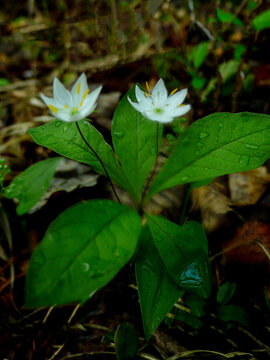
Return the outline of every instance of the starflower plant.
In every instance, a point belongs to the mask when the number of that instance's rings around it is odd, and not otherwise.
[[[81,202],[65,210],[53,221],[31,259],[26,279],[26,306],[35,307],[86,301],[98,290],[104,286],[131,260],[135,263],[137,284],[145,336],[148,340],[176,301],[187,291],[205,298],[211,294],[211,275],[207,239],[201,224],[195,221],[179,221],[180,225],[162,217],[146,212],[146,205],[159,191],[184,184],[191,188],[200,186],[221,175],[253,169],[263,164],[270,157],[270,116],[264,114],[242,113],[216,113],[195,121],[180,135],[161,170],[153,172],[162,143],[162,131],[164,124],[186,113],[191,105],[182,105],[188,90],[174,91],[168,96],[163,80],[159,80],[151,93],[147,84],[147,92],[142,91],[137,85],[131,88],[118,104],[112,119],[112,148],[92,124],[83,118],[91,113],[95,107],[101,86],[89,94],[84,73],[77,81],[69,93],[58,80],[54,80],[54,99],[41,96],[56,119],[45,125],[28,130],[36,143],[44,146],[63,156],[90,165],[96,172],[108,176],[112,186],[116,184],[130,194],[132,206],[127,206],[119,202],[105,199],[99,199]],[[27,212],[47,188],[60,158],[53,157],[34,164],[15,179],[4,192],[7,197],[19,198],[20,206],[17,210],[19,214]],[[113,188],[116,197],[119,188]],[[184,209],[180,219],[185,219]]]
[[[136,84],[135,91],[137,102],[133,102],[128,96],[129,103],[138,111],[144,115],[148,119],[162,123],[168,123],[172,121],[175,117],[181,116],[185,114],[190,110],[191,106],[182,104],[187,94],[187,88],[177,92],[178,89],[173,90],[169,96],[166,88],[162,79],[160,79],[155,86],[151,93],[148,83],[146,82],[147,91],[142,91]]]
[[[40,94],[41,99],[43,100],[50,110],[51,114],[56,118],[66,122],[78,121],[85,118],[91,114],[95,109],[97,104],[97,100],[102,88],[101,85],[90,93],[87,82],[86,75],[83,73],[77,80],[73,86],[71,92],[67,90],[59,80],[55,77],[53,84],[53,98],[50,98],[42,94]]]

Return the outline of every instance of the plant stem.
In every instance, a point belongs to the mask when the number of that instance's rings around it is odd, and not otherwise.
[[[80,128],[78,124],[78,122],[76,122],[76,125],[80,135],[82,139],[87,146],[92,152],[96,157],[102,166],[107,177],[109,181],[112,188],[114,194],[119,203],[121,203],[121,202],[117,194],[113,184],[109,175],[103,162],[99,156],[89,143],[87,141],[82,133]]]
[[[186,194],[185,198],[182,212],[180,220],[180,226],[184,225],[183,224],[186,213],[187,207],[190,197],[192,190],[191,186],[189,185],[191,184],[186,184],[187,193]]]
[[[158,132],[159,128],[159,124],[157,121],[156,134],[156,157],[154,167],[150,175],[144,188],[141,201],[140,208],[142,208],[143,201],[145,197],[147,191],[154,175],[156,170],[158,157],[158,150],[159,136]]]

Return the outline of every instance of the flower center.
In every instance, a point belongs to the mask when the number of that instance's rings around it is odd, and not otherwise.
[[[77,114],[78,110],[78,108],[76,107],[72,109],[70,113],[71,116],[73,116]]]
[[[161,108],[155,108],[153,111],[157,114],[161,114],[165,111]]]

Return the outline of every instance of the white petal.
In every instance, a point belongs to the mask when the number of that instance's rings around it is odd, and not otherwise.
[[[166,103],[170,106],[174,106],[181,105],[185,98],[187,94],[187,89],[182,89],[184,90],[179,91],[174,94],[169,96]]]
[[[63,107],[63,105],[59,103],[59,102],[52,98],[50,98],[46,96],[41,93],[40,92],[40,96],[41,98],[47,106],[51,105],[57,108],[58,109]]]
[[[181,116],[188,112],[191,108],[191,106],[189,105],[183,105],[183,106],[176,108],[172,110],[168,110],[167,112],[168,116],[175,117]]]
[[[143,106],[140,105],[140,104],[130,101],[132,100],[128,97],[127,97],[129,102],[133,107],[134,109],[142,113],[144,111]]]
[[[84,73],[82,73],[73,86],[71,90],[71,93],[73,101],[73,107],[79,107],[81,101],[84,95],[88,88],[86,76]]]
[[[83,102],[83,104],[79,109],[81,113],[86,113],[88,112],[87,116],[93,111],[96,106],[96,102],[101,91],[102,87],[102,85],[100,85],[100,86],[87,95]]]
[[[166,103],[168,95],[167,90],[162,79],[160,79],[155,86],[152,92],[152,97],[154,101],[158,106],[162,106]]]
[[[63,105],[67,105],[68,107],[72,108],[73,104],[72,103],[72,97],[70,93],[56,77],[53,82],[53,91],[54,99]]]
[[[145,92],[140,89],[139,86],[136,85],[135,88],[135,93],[137,101],[140,102],[144,101],[146,99],[145,94]]]
[[[67,111],[63,110],[62,111],[58,111],[56,115],[54,114],[53,114],[56,118],[61,120],[65,122],[71,122],[72,120],[72,118],[70,114],[70,110]]]
[[[172,121],[173,119],[173,117],[169,116],[168,115],[163,113],[164,114],[156,114],[155,112],[151,111],[147,111],[144,115],[144,116],[153,121],[156,121],[162,123],[167,123]]]
[[[91,106],[84,107],[84,108],[80,110],[80,113],[81,119],[88,117],[95,109],[97,105],[97,103],[93,103],[95,104],[91,104]]]

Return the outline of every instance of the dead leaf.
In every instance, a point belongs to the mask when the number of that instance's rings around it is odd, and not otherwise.
[[[251,205],[256,204],[265,191],[270,181],[270,175],[267,171],[267,167],[263,166],[256,169],[244,172],[232,174],[228,174],[229,187],[231,195],[230,198],[234,205],[241,206]]]
[[[45,205],[52,194],[60,191],[71,192],[77,188],[84,187],[92,187],[96,185],[99,175],[95,173],[91,172],[90,168],[83,164],[67,159],[62,159],[57,167],[55,175],[51,182],[50,186],[43,196],[33,208],[28,212],[31,214],[35,212],[41,208]]]
[[[231,211],[231,202],[227,195],[226,183],[224,178],[218,178],[208,185],[197,188],[192,189],[192,193],[191,198],[194,209],[199,209],[201,215],[202,221],[203,226],[207,232],[211,232],[217,229],[223,224],[224,220],[224,215]]]
[[[238,228],[233,238],[227,241],[223,245],[223,251],[227,260],[234,263],[238,264],[247,265],[251,267],[258,266],[256,267],[262,268],[268,272],[270,272],[270,227],[268,224],[257,221],[250,221],[245,223]]]

